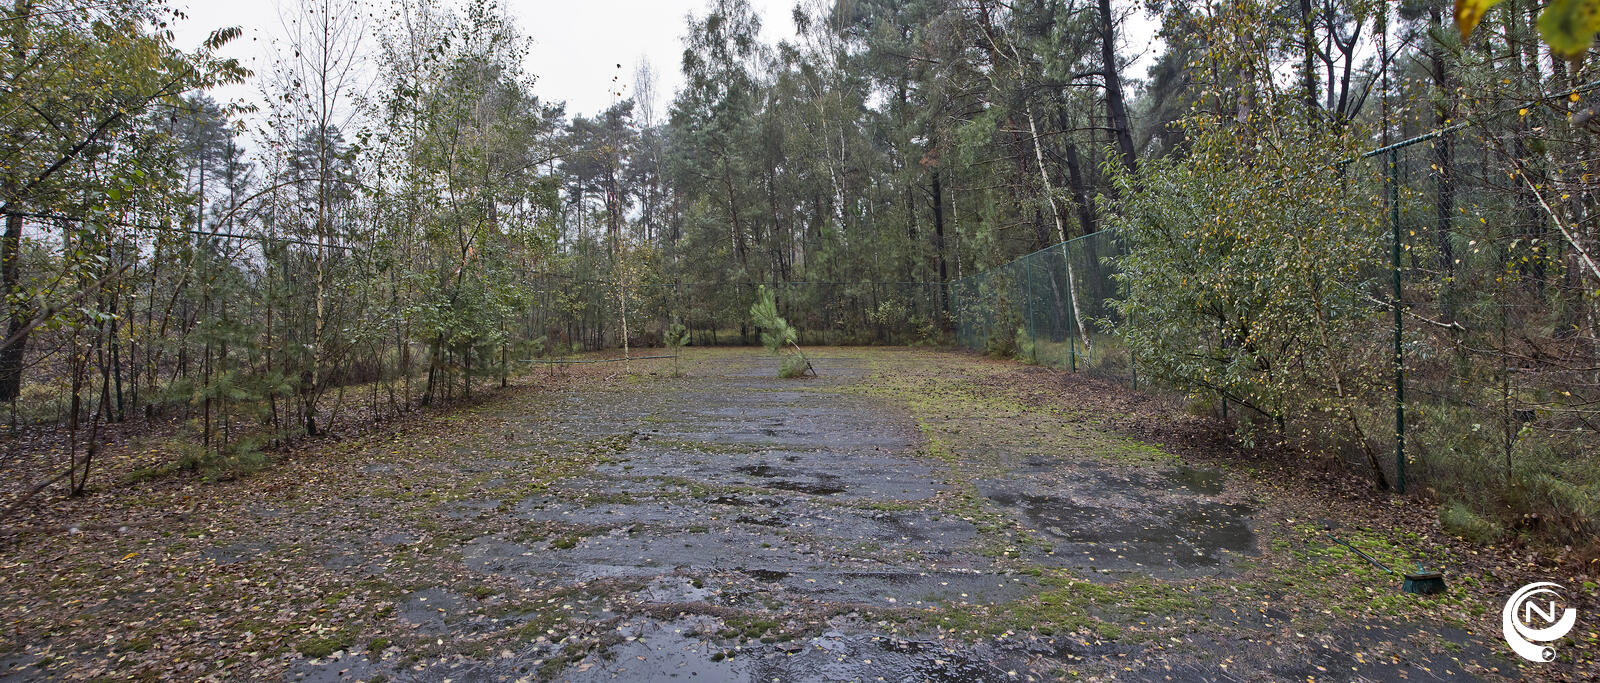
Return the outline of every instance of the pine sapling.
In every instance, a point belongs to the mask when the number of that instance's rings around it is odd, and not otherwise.
[[[664,342],[671,350],[673,361],[673,376],[678,377],[682,375],[679,364],[679,356],[690,341],[690,335],[687,329],[680,322],[674,321],[669,326],[664,337]]]
[[[751,319],[760,330],[763,344],[770,354],[778,355],[784,351],[786,346],[792,348],[793,355],[785,354],[780,363],[779,377],[787,378],[798,377],[810,372],[813,376],[817,374],[797,344],[798,332],[780,316],[777,309],[774,294],[763,285],[758,288],[757,299],[750,308]]]

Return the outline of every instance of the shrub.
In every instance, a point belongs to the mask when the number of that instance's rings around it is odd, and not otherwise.
[[[1448,504],[1440,509],[1440,521],[1444,529],[1451,534],[1479,543],[1490,543],[1503,535],[1504,531],[1500,525],[1478,515],[1461,503],[1457,502]]]
[[[1003,295],[996,304],[997,309],[1003,313],[991,328],[985,344],[985,351],[991,357],[1003,359],[1015,358],[1019,353],[1018,339],[1022,330],[1020,317]]]
[[[1198,112],[1184,121],[1189,154],[1144,162],[1135,173],[1111,169],[1122,199],[1111,206],[1106,219],[1126,251],[1113,259],[1121,293],[1109,303],[1115,311],[1115,327],[1143,374],[1187,393],[1219,392],[1264,418],[1259,425],[1297,424],[1306,436],[1327,432],[1362,447],[1377,485],[1387,487],[1381,462],[1369,439],[1387,424],[1361,408],[1373,397],[1384,395],[1389,360],[1379,343],[1387,311],[1370,297],[1388,278],[1384,211],[1369,197],[1368,188],[1331,169],[1368,142],[1358,127],[1337,128],[1308,124],[1292,100],[1265,98],[1245,121]],[[1240,420],[1241,429],[1251,429],[1257,421]]]
[[[1030,362],[1037,358],[1035,342],[1032,336],[1022,326],[1016,329],[1016,356],[1019,360]]]
[[[985,353],[994,358],[1007,359],[1015,357],[1017,352],[1016,334],[1005,334],[1004,329],[997,327],[988,336],[985,346]]]
[[[259,471],[270,464],[271,456],[261,451],[261,440],[254,438],[239,438],[224,446],[213,444],[212,448],[205,447],[192,423],[169,438],[159,439],[152,448],[172,454],[171,459],[151,467],[139,469],[129,473],[126,481],[135,482],[153,480],[179,471],[194,472],[207,481],[231,480]]]
[[[1487,400],[1481,407],[1417,404],[1408,446],[1418,456],[1411,469],[1412,480],[1432,491],[1443,503],[1440,520],[1450,532],[1471,539],[1500,537],[1512,530],[1574,546],[1600,547],[1600,477],[1595,455],[1583,449],[1580,436],[1546,432],[1527,424],[1512,433],[1496,422],[1500,418]]]

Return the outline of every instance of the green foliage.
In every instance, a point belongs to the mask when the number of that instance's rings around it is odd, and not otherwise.
[[[1574,61],[1580,60],[1595,43],[1595,34],[1600,31],[1600,0],[1552,0],[1547,3],[1538,20],[1539,31],[1553,53]]]
[[[1384,308],[1366,293],[1382,290],[1384,215],[1365,189],[1336,166],[1367,140],[1355,130],[1306,125],[1293,102],[1257,94],[1256,114],[1243,124],[1198,112],[1182,122],[1192,149],[1186,157],[1147,161],[1134,175],[1112,169],[1124,198],[1107,218],[1127,251],[1114,259],[1123,293],[1113,300],[1117,332],[1139,363],[1141,372],[1190,393],[1217,393],[1269,420],[1292,419],[1318,431],[1333,429],[1347,439],[1364,440],[1357,403],[1381,391],[1385,357],[1371,339],[1381,338]]]
[[[749,311],[752,322],[761,330],[761,339],[768,352],[775,355],[781,354],[779,376],[785,378],[800,377],[811,368],[797,344],[798,333],[778,312],[774,294],[763,285],[758,287],[757,299],[751,306]],[[791,346],[793,351],[785,349]]]
[[[690,335],[687,329],[679,321],[673,321],[669,326],[664,336],[664,343],[675,352],[678,352],[690,343]]]
[[[797,333],[778,312],[774,294],[763,285],[758,287],[757,300],[751,305],[749,312],[751,320],[761,331],[761,340],[769,353],[776,354],[787,345],[797,343]]]
[[[802,377],[807,371],[809,367],[808,363],[804,357],[796,353],[783,354],[780,358],[780,365],[778,374],[780,378],[795,378]]]
[[[1596,34],[1600,30],[1600,0],[1552,0],[1546,4],[1538,19],[1538,30],[1553,54],[1578,63],[1594,43]],[[1502,0],[1454,0],[1454,18],[1463,38],[1469,37],[1488,10]]]
[[[1014,334],[1015,342],[1014,346],[1016,359],[1029,362],[1036,358],[1036,341],[1032,335],[1030,335],[1026,328],[1018,326]]]
[[[334,637],[312,637],[301,640],[296,645],[296,650],[306,657],[314,659],[323,658],[350,647],[350,643],[347,638],[340,636]]]
[[[1439,512],[1441,524],[1446,531],[1457,536],[1479,543],[1491,543],[1499,539],[1504,533],[1503,529],[1497,524],[1478,515],[1460,502],[1443,505]]]
[[[1017,343],[1018,336],[1015,332],[1008,334],[1003,330],[1007,328],[996,327],[988,336],[984,351],[991,357],[1001,359],[1008,359],[1016,357],[1018,348]]]
[[[240,439],[213,446],[203,444],[195,424],[191,424],[174,436],[139,444],[140,449],[160,453],[166,460],[156,465],[135,470],[128,475],[128,480],[133,482],[153,480],[181,472],[196,474],[204,481],[222,481],[234,479],[256,472],[271,464],[272,458],[262,450],[262,441],[255,437]]]
[[[1011,305],[1009,298],[1003,295],[997,299],[995,307],[999,314],[992,324],[983,349],[990,357],[1006,359],[1017,357],[1020,348],[1018,344],[1019,338],[1025,336],[1020,316],[1015,306]]]
[[[679,356],[691,340],[691,336],[686,327],[675,319],[667,328],[663,340],[673,356],[673,369],[672,373],[674,377],[682,376]]]

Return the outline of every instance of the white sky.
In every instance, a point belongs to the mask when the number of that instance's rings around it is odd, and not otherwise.
[[[705,15],[706,0],[500,0],[533,44],[525,68],[536,77],[534,92],[545,102],[566,101],[568,116],[597,114],[617,101],[618,84],[623,98],[632,97],[634,74],[640,59],[648,60],[656,77],[656,121],[663,121],[675,92],[682,85],[681,61],[687,14]],[[300,0],[168,0],[188,16],[174,27],[179,47],[192,50],[214,29],[239,25],[244,34],[225,48],[223,55],[238,58],[258,76],[242,84],[212,91],[211,95],[222,102],[240,101],[265,109],[260,79],[271,72],[273,56],[280,48],[285,30],[279,13],[293,14]],[[1138,10],[1135,0],[1112,0],[1126,15],[1121,38],[1123,51],[1134,59],[1124,73],[1133,96],[1161,48],[1156,35],[1160,23]],[[791,13],[798,0],[749,0],[761,19],[761,41],[769,45],[796,37]],[[380,10],[389,0],[363,0],[369,10]],[[378,45],[370,35],[361,46],[370,54]],[[246,147],[254,146],[247,136]]]
[[[568,114],[595,114],[615,102],[612,78],[619,77],[624,97],[631,97],[634,71],[641,58],[648,59],[656,76],[657,112],[663,112],[682,81],[681,60],[686,14],[705,15],[706,0],[501,0],[526,35],[534,41],[526,67],[537,79],[533,90],[545,101],[566,101]],[[211,30],[238,25],[245,31],[223,54],[238,58],[259,75],[270,71],[274,41],[284,33],[278,7],[294,8],[297,0],[172,0],[189,17],[175,28],[179,46],[192,50]],[[750,0],[762,20],[762,41],[771,44],[795,36],[791,15],[795,0]],[[254,83],[213,92],[218,99],[256,101],[259,87]],[[371,50],[377,43],[368,39],[365,46]]]

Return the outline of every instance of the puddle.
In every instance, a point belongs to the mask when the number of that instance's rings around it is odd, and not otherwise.
[[[1044,561],[1063,566],[1118,571],[1187,570],[1225,566],[1228,553],[1249,553],[1255,549],[1255,538],[1249,524],[1250,507],[1199,499],[1176,500],[1157,505],[1106,495],[1084,502],[1065,497],[1022,492],[1004,483],[987,482],[979,486],[984,496],[997,504],[1015,510],[1026,525],[1043,534],[1055,546]]]
[[[1225,478],[1223,471],[1210,469],[1185,466],[1181,466],[1168,474],[1172,481],[1182,487],[1199,494],[1208,495],[1220,494],[1224,490]]]
[[[720,621],[712,617],[696,616],[665,622],[648,619],[625,621],[616,628],[616,634],[624,640],[603,654],[591,657],[558,675],[555,680],[576,683],[595,681],[641,681],[687,680],[711,682],[744,683],[757,679],[752,676],[751,658],[738,655],[730,658],[725,655],[729,649],[706,638],[720,627]]]
[[[826,477],[818,477],[822,481],[812,482],[785,480],[769,482],[765,487],[823,496],[833,495],[846,491],[845,487],[826,482],[838,480],[836,478]]]
[[[38,668],[30,668],[38,661],[36,656],[25,654],[14,654],[0,654],[0,681],[23,680],[31,678],[39,673]]]
[[[385,562],[383,556],[369,554],[370,549],[353,547],[348,545],[339,544],[321,558],[320,563],[325,569],[347,574],[359,574],[365,576],[381,575],[385,569]]]
[[[665,622],[648,619],[625,621],[615,629],[622,642],[558,675],[555,680],[577,683],[596,681],[655,681],[676,680],[717,682],[784,681],[909,681],[940,683],[977,683],[1020,680],[1007,673],[1018,669],[1015,658],[995,658],[970,646],[949,645],[870,634],[829,633],[804,640],[780,643],[732,643],[719,641],[712,635],[721,627],[720,620],[701,616]]]
[[[735,467],[733,471],[759,477],[770,477],[783,476],[786,472],[765,464],[759,465]]]
[[[407,532],[398,532],[384,536],[378,540],[380,544],[398,547],[402,546],[413,545],[421,541],[421,537]]]
[[[720,495],[714,498],[705,500],[709,503],[739,507],[744,507],[758,505],[768,507],[776,507],[782,503],[774,499],[767,498],[761,499],[754,499],[731,495]]]
[[[818,569],[828,566],[829,559],[778,535],[729,524],[692,531],[655,531],[630,534],[606,534],[588,537],[565,549],[550,549],[513,543],[494,536],[481,537],[470,542],[463,549],[463,560],[471,570],[529,580],[565,577],[580,580],[624,576],[660,576],[684,571],[711,572],[738,567],[773,568],[784,571]]]
[[[741,568],[740,571],[759,581],[776,583],[789,576],[789,572],[766,569],[745,569]]]
[[[997,663],[963,648],[922,641],[908,640],[871,634],[847,635],[836,631],[807,640],[798,651],[779,657],[752,656],[752,680],[813,681],[920,681],[938,683],[970,683],[1018,680]]]
[[[334,657],[296,662],[285,675],[286,680],[308,683],[333,683],[345,681],[355,681],[374,680],[380,673],[379,666],[365,655],[347,652],[340,652]]]
[[[403,597],[398,606],[398,616],[413,627],[426,632],[435,632],[442,631],[448,623],[453,622],[462,615],[462,607],[465,601],[463,597],[441,588],[429,588],[410,593]]]
[[[711,602],[717,591],[698,579],[680,576],[663,576],[652,580],[646,588],[640,591],[639,595],[645,602],[660,603],[678,603]]]

